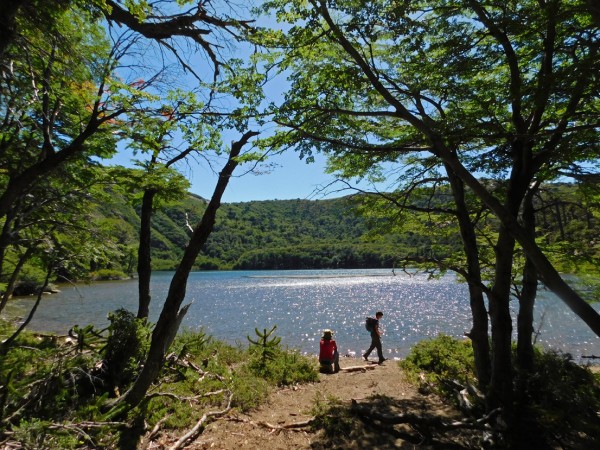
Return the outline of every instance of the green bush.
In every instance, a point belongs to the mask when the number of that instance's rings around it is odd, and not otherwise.
[[[128,384],[137,376],[150,344],[151,329],[145,320],[137,319],[134,314],[122,308],[108,314],[110,325],[108,329],[109,333],[103,353],[107,369],[107,380],[112,389],[119,388]]]
[[[318,380],[318,370],[316,362],[312,359],[302,355],[297,350],[282,349],[278,349],[269,360],[264,363],[257,352],[251,353],[249,368],[253,374],[266,379],[272,383],[279,386],[290,385],[301,383],[313,382]]]
[[[287,349],[283,350],[280,345],[281,338],[275,336],[271,336],[276,329],[275,325],[268,332],[266,328],[261,333],[256,327],[255,332],[257,336],[256,340],[247,337],[250,344],[249,350],[250,358],[249,367],[250,371],[256,375],[264,378],[277,385],[291,385],[297,383],[302,383],[316,381],[318,378],[318,373],[315,362],[293,350]]]
[[[545,352],[536,347],[535,358],[535,372],[526,374],[520,374],[520,379],[518,395],[518,409],[522,423],[535,421],[537,426],[544,430],[544,434],[552,436],[558,440],[562,440],[576,430],[596,439],[600,439],[600,419],[598,415],[600,408],[600,381],[598,375],[594,375],[587,367],[583,367],[573,362],[571,355],[555,351]]]
[[[25,448],[119,448],[127,435],[133,436],[135,424],[145,423],[152,427],[166,417],[161,427],[179,430],[189,428],[203,412],[223,410],[232,392],[232,406],[241,411],[248,411],[264,402],[273,386],[317,380],[316,362],[293,351],[281,349],[278,344],[264,367],[256,364],[260,359],[259,352],[214,340],[203,332],[182,331],[176,338],[154,387],[146,401],[127,413],[125,421],[128,427],[121,436],[115,427],[72,428],[69,423],[106,422],[106,401],[114,394],[111,382],[124,387],[134,379],[147,351],[149,327],[126,310],[112,312],[108,337],[90,327],[76,328],[78,339],[75,343],[66,343],[57,337],[39,338],[26,332],[22,333],[0,360],[0,392],[2,400],[1,417],[5,424],[2,430],[12,443],[18,443]],[[8,323],[0,323],[0,335],[10,335],[13,331]],[[109,373],[99,369],[103,362]]]
[[[443,379],[457,380],[462,383],[475,381],[475,368],[473,350],[469,340],[457,340],[441,333],[437,338],[420,341],[412,348],[408,356],[400,364],[415,381],[420,373],[424,373],[427,381],[436,384]]]
[[[564,443],[577,442],[572,448],[584,448],[589,443],[600,441],[600,376],[594,374],[587,368],[574,363],[570,355],[554,351],[545,351],[535,347],[535,363],[533,372],[514,372],[516,426],[514,440],[523,448],[547,448],[562,447]],[[474,359],[470,341],[459,341],[441,334],[437,338],[419,342],[401,364],[408,376],[415,381],[419,379],[418,375],[423,373],[431,388],[455,402],[443,380],[456,379],[462,384],[475,381]],[[515,345],[512,352],[516,352]]]
[[[123,272],[119,270],[111,269],[101,269],[90,274],[91,279],[95,281],[123,280],[129,277]]]

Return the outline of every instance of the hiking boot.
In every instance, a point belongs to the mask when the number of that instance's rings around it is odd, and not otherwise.
[[[363,359],[366,361],[368,361],[368,356],[363,354]]]
[[[385,360],[386,362],[387,358],[383,358],[379,360],[378,364],[381,365]]]

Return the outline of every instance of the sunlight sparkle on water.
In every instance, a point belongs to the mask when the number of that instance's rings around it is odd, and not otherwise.
[[[383,338],[384,349],[390,357],[403,357],[417,341],[443,333],[459,338],[470,328],[470,311],[466,284],[455,282],[451,275],[430,281],[424,276],[409,276],[401,272],[392,277],[389,270],[340,270],[334,271],[197,272],[190,275],[185,303],[193,302],[183,322],[184,327],[195,329],[202,327],[211,335],[229,342],[247,344],[246,336],[255,336],[254,329],[269,329],[277,324],[275,335],[282,337],[282,344],[310,353],[316,353],[322,329],[333,329],[339,346],[344,352],[358,354],[368,347],[370,338],[364,327],[365,316],[373,316],[378,309],[384,312],[382,326],[386,333]],[[136,312],[137,285],[135,281],[80,286],[76,289],[64,287],[62,293],[45,298],[29,328],[36,330],[51,331],[63,334],[74,324],[82,326],[91,323],[102,328],[107,326],[107,312],[123,307]],[[600,340],[554,296],[542,290],[536,304],[536,321],[534,327],[538,333],[538,343],[569,352],[575,356],[600,354]],[[165,298],[172,272],[153,273],[151,319],[156,321],[161,301]],[[24,316],[32,304],[33,299],[21,299],[10,303],[15,315]]]

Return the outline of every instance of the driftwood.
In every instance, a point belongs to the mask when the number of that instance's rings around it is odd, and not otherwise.
[[[177,365],[186,368],[190,368],[197,372],[200,376],[199,381],[203,381],[205,377],[210,377],[218,380],[224,382],[226,382],[225,378],[222,376],[202,370],[202,369],[187,358],[178,356],[174,353],[170,353],[172,354],[167,355],[166,359],[169,363],[173,365]]]
[[[150,447],[150,443],[156,438],[164,422],[168,420],[171,415],[165,416],[158,421],[150,432],[145,435],[140,441],[138,448],[145,449]]]
[[[441,430],[449,430],[462,428],[469,429],[489,429],[489,422],[493,420],[500,411],[500,408],[495,409],[482,418],[474,420],[454,421],[437,416],[425,415],[420,415],[411,413],[391,414],[381,413],[359,403],[353,399],[352,402],[351,411],[355,413],[364,419],[383,423],[393,425],[406,423],[412,425],[428,428],[435,428]]]
[[[250,424],[254,426],[258,426],[272,430],[274,432],[285,430],[294,431],[302,431],[302,429],[310,426],[314,421],[316,417],[312,417],[304,421],[296,422],[280,425],[275,425],[265,421],[254,421],[238,417],[232,417],[228,419],[228,420]]]
[[[367,370],[371,370],[375,369],[376,365],[363,365],[361,366],[353,366],[342,368],[341,367],[340,371],[345,372],[353,372],[360,371],[364,372]]]
[[[202,398],[219,395],[225,393],[230,393],[229,389],[220,389],[220,390],[208,392],[194,396],[186,397],[179,396],[175,394],[166,392],[158,392],[150,394],[146,397],[146,401],[155,397],[167,397],[182,402],[186,401],[187,402],[194,402]]]
[[[472,414],[476,407],[476,404],[482,404],[485,399],[484,395],[475,386],[468,382],[464,385],[453,379],[442,379],[441,382],[449,389],[454,392],[457,398],[460,410],[467,414]],[[478,400],[475,405],[471,400],[473,397]]]
[[[234,394],[230,393],[227,406],[223,410],[210,412],[205,413],[196,424],[196,425],[180,438],[174,445],[169,448],[169,450],[176,450],[180,449],[189,442],[197,437],[203,431],[204,427],[208,420],[212,418],[221,416],[225,414],[231,410],[231,403]]]
[[[229,394],[226,407],[219,411],[206,412],[190,430],[178,439],[179,440],[168,449],[171,450],[177,450],[182,448],[201,434],[210,419],[222,416],[230,411],[233,394],[229,389],[219,389],[219,390],[208,392],[194,396],[186,397],[179,396],[175,394],[166,392],[157,392],[146,395],[146,401],[154,397],[167,397],[182,402],[188,402],[193,403],[200,399],[225,394]],[[223,377],[219,375],[204,371],[187,358],[181,358],[174,354],[170,354],[166,358],[170,364],[192,369],[200,375],[199,381],[202,381],[205,377],[209,377],[224,381]],[[142,448],[147,447],[152,440],[156,437],[162,424],[167,416],[159,421],[153,429],[144,439]]]

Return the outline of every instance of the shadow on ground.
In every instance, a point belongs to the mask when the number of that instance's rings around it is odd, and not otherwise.
[[[481,448],[482,431],[459,429],[450,431],[438,429],[430,426],[420,426],[405,424],[391,425],[382,423],[376,420],[365,419],[352,411],[351,404],[347,403],[339,403],[333,405],[317,417],[317,427],[323,430],[323,437],[310,446],[314,449],[329,449],[333,448],[346,449],[396,449],[408,448],[413,449],[417,446],[421,449],[469,450]],[[445,420],[460,418],[450,409],[436,409],[426,397],[419,399],[397,399],[385,396],[376,396],[360,401],[361,406],[382,414],[396,415],[406,413],[417,414],[425,417],[435,417]]]

